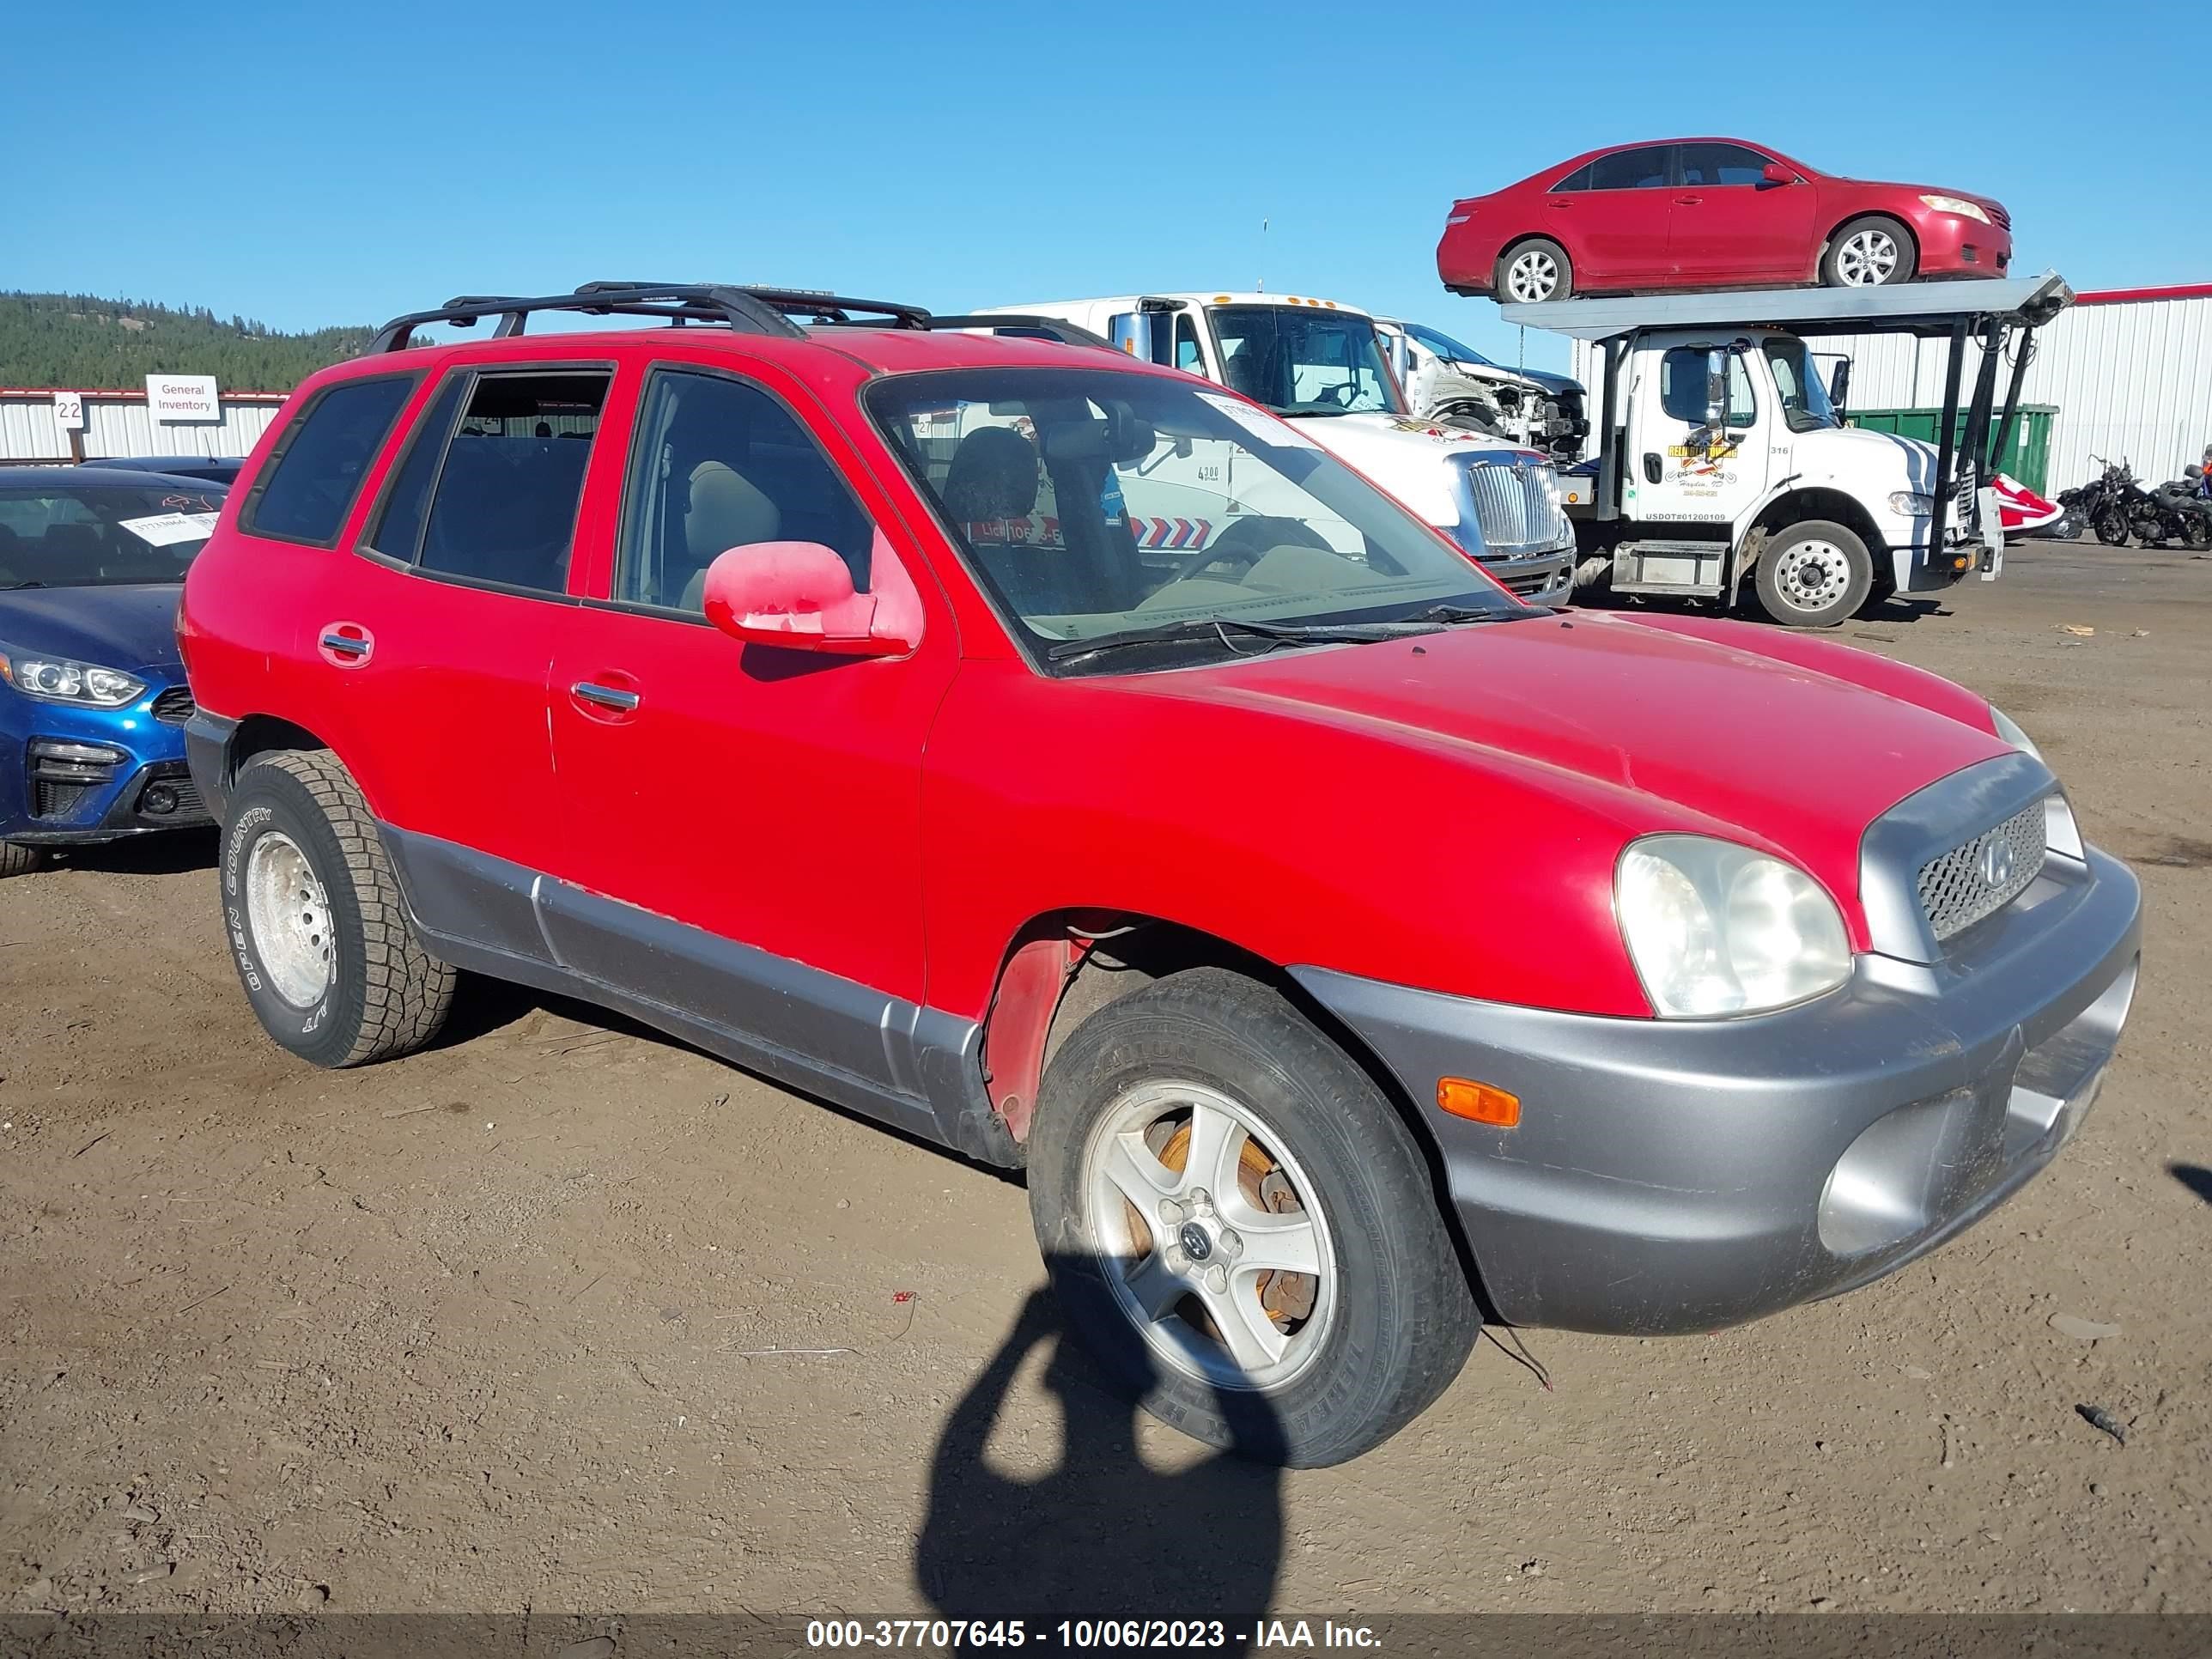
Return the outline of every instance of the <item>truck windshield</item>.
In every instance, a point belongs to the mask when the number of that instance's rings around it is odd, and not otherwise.
[[[1793,432],[1807,432],[1839,425],[1825,386],[1803,341],[1794,337],[1766,338],[1763,348],[1775,380],[1778,399],[1787,424]]]
[[[1306,642],[1289,634],[1421,627],[1534,615],[1484,577],[1472,560],[1288,424],[1198,380],[1121,369],[991,368],[886,377],[868,392],[868,410],[953,534],[969,567],[1020,639],[1054,672],[1165,666]],[[1158,646],[1158,652],[1117,649],[1085,662],[1090,641]]]
[[[1334,416],[1358,412],[1404,413],[1395,383],[1389,373],[1373,323],[1364,315],[1286,306],[1242,305],[1209,307],[1227,381],[1236,390],[1285,416]]]

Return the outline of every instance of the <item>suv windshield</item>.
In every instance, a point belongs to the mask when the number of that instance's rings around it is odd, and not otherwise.
[[[1792,336],[1765,338],[1763,347],[1773,375],[1784,419],[1792,432],[1805,432],[1840,425],[1829,398],[1828,393],[1804,342]]]
[[[1087,641],[1136,635],[1176,647],[1156,660],[1131,653],[1109,659],[1115,667],[1156,665],[1255,648],[1251,635],[1273,630],[1256,649],[1302,642],[1282,634],[1331,626],[1416,625],[1536,615],[1497,588],[1467,556],[1291,427],[1199,382],[1109,368],[980,368],[886,378],[869,392],[869,409],[959,542],[969,565],[1024,641],[1049,661],[1065,663]]]
[[[0,589],[177,582],[212,533],[225,492],[220,486],[12,485],[0,479]]]
[[[1414,342],[1427,348],[1433,355],[1446,360],[1468,362],[1478,366],[1496,367],[1492,362],[1478,351],[1425,325],[1405,325],[1405,331]]]
[[[1353,412],[1404,413],[1371,320],[1364,315],[1286,306],[1242,305],[1209,307],[1228,385],[1246,396],[1285,416],[1331,416]]]

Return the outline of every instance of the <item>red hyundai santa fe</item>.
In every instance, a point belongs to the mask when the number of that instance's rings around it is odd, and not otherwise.
[[[368,355],[316,374],[293,396],[188,576],[179,626],[198,708],[187,730],[193,777],[222,821],[222,922],[249,1002],[275,1042],[325,1067],[399,1059],[435,1038],[465,972],[591,999],[791,1086],[1026,1178],[1036,1232],[1069,1324],[1161,1418],[1212,1443],[1305,1465],[1351,1458],[1411,1420],[1456,1374],[1484,1319],[1640,1335],[1705,1331],[1868,1284],[1971,1226],[2045,1167],[2081,1127],[2114,1052],[2138,975],[2138,889],[2124,866],[2082,842],[2065,792],[2021,730],[1972,691],[1835,643],[1704,617],[1550,611],[1520,603],[1462,550],[1300,431],[1234,393],[1030,319],[1019,339],[951,329],[918,310],[757,289],[595,284],[572,295],[466,301],[392,324]],[[1202,513],[1225,528],[1196,552],[1142,545],[1132,519]],[[555,309],[666,319],[677,325],[531,335],[529,318]],[[494,338],[408,346],[420,325],[499,316]]]
[[[2012,254],[2009,215],[1995,199],[1933,186],[1872,182],[1821,173],[1769,148],[1727,138],[1686,138],[1589,151],[1491,194],[1454,202],[1437,253],[1439,275],[1449,291],[1529,303],[1592,292],[1791,285],[1880,286],[1929,277],[2002,276]]]

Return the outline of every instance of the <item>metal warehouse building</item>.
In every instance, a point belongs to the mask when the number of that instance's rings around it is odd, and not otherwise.
[[[2021,393],[2022,408],[2050,410],[2045,489],[2050,494],[2086,482],[2100,469],[2094,457],[2127,460],[2146,486],[2179,477],[2212,442],[2212,284],[2084,292],[2051,323],[2037,332]],[[1849,402],[1853,410],[1927,410],[1930,422],[1942,405],[1949,342],[1892,334],[1826,337],[1816,342],[1820,356],[1844,353],[1853,359]],[[1572,372],[1589,386],[1596,371],[1593,349],[1576,342]],[[1971,390],[1980,353],[1968,351],[1963,384]]]
[[[285,394],[277,392],[223,392],[219,398],[220,419],[211,421],[156,422],[144,390],[87,391],[81,393],[82,430],[65,427],[58,416],[55,390],[0,386],[0,465],[70,462],[76,459],[151,455],[242,456],[250,453],[282,405]]]

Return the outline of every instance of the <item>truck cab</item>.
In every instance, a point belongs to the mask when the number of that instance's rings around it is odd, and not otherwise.
[[[1252,292],[1117,296],[983,308],[975,314],[1052,319],[1089,330],[1129,354],[1226,386],[1296,424],[1313,443],[1356,468],[1465,549],[1503,586],[1532,604],[1564,605],[1571,592],[1575,545],[1556,469],[1543,451],[1448,421],[1422,421],[1411,410],[1370,314],[1336,301]],[[1202,447],[1162,459],[1153,481],[1169,486],[1188,473],[1194,514],[1140,527],[1140,544],[1198,552],[1231,528],[1238,517],[1270,513],[1264,498],[1240,495]]]
[[[1979,285],[1964,299],[1932,298],[1912,289],[1745,292],[1505,306],[1504,320],[1554,328],[1594,347],[1601,388],[1598,456],[1566,480],[1568,510],[1577,524],[1583,582],[1607,580],[1615,592],[1730,601],[1747,581],[1771,617],[1788,626],[1830,627],[1896,594],[1941,592],[1974,570],[1991,580],[2002,571],[2002,535],[1987,456],[2002,453],[2016,410],[2027,336],[2072,298],[2062,280],[2046,277]],[[1938,444],[1846,426],[1839,405],[1848,359],[1832,371],[1814,343],[1827,336],[1894,331],[1950,342]],[[1968,347],[1980,349],[1971,398],[1961,404]],[[2008,360],[2015,372],[2000,406],[1996,372]]]

